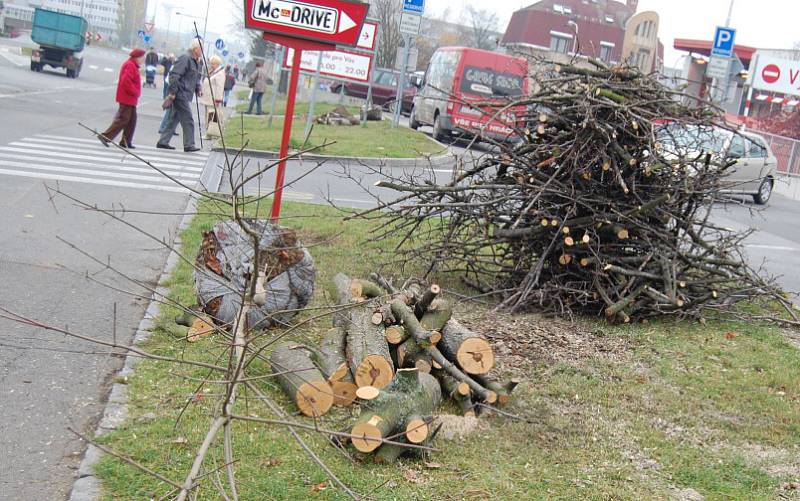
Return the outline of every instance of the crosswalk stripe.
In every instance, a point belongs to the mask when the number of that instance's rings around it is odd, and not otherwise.
[[[83,155],[67,153],[42,151],[37,149],[10,147],[0,147],[0,152],[5,151],[23,153],[31,155],[64,158],[68,158],[81,160],[100,161],[108,162],[112,160],[119,163],[127,162],[130,164],[135,164],[142,165],[141,161],[132,157],[127,156],[118,157]],[[170,168],[188,171],[202,172],[203,168],[174,165],[170,165],[165,162],[150,162],[157,167],[162,168]]]
[[[187,193],[190,191],[181,187],[146,184],[126,182],[74,176],[68,176],[50,173],[26,172],[15,170],[0,169],[0,174],[4,174],[13,176],[76,182],[90,184],[104,185],[120,187],[164,191],[182,193]]]
[[[169,150],[148,146],[137,146],[137,149],[155,151],[159,152],[159,154],[179,156],[180,157],[201,157],[205,158],[209,156],[210,152],[201,151],[189,153],[176,150]],[[79,143],[85,143],[95,145],[99,145],[98,139],[74,138],[64,136],[45,134],[37,134],[35,138],[45,138],[69,142],[70,144]]]
[[[89,169],[100,169],[107,171],[130,172],[156,175],[160,175],[158,172],[150,168],[131,167],[105,164],[99,164],[59,159],[37,158],[36,161],[47,162],[56,162],[61,166],[70,166],[81,167]],[[185,172],[180,172],[172,170],[162,169],[162,171],[170,176],[193,179],[198,179],[200,176],[200,172],[189,173]],[[29,155],[24,155],[8,154],[0,152],[0,160],[23,160],[28,162],[22,166],[29,164],[32,159]]]
[[[118,159],[127,158],[134,161],[139,162],[139,160],[132,156],[118,150],[107,149],[98,143],[97,147],[85,147],[80,144],[79,149],[89,154],[95,154],[111,159]],[[166,164],[201,166],[205,164],[205,159],[188,160],[184,159],[175,159],[170,157],[156,156],[147,153],[143,154],[136,153],[136,155],[150,162],[158,162]],[[8,146],[21,147],[36,148],[40,150],[46,150],[60,152],[72,152],[76,150],[76,145],[58,145],[40,144],[23,141],[10,142]]]
[[[47,171],[97,176],[118,179],[125,179],[139,181],[146,181],[160,183],[170,183],[171,181],[164,177],[148,176],[132,174],[126,174],[111,172],[102,172],[94,170],[82,169],[54,166],[49,165],[7,161],[0,159],[0,166],[11,167],[16,167],[24,169],[42,170]]]

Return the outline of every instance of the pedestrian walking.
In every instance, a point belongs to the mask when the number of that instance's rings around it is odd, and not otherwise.
[[[231,65],[226,65],[225,72],[225,80],[223,100],[223,106],[226,107],[228,106],[229,96],[236,83],[236,79],[231,70]]]
[[[170,142],[179,123],[183,132],[183,144],[185,152],[192,152],[201,150],[195,144],[193,111],[191,104],[195,95],[202,96],[201,83],[201,65],[202,49],[199,39],[193,39],[188,52],[180,56],[172,67],[169,76],[169,86],[168,95],[163,104],[163,108],[171,108],[170,118],[156,146],[158,148],[174,150]]]
[[[240,76],[240,70],[238,64],[235,64],[233,68],[233,73],[236,80],[238,81]]]
[[[224,90],[226,82],[226,75],[222,65],[221,59],[215,55],[208,59],[209,70],[208,75],[204,75],[202,79],[202,89],[199,99],[199,103],[205,106],[206,118],[206,140],[212,137],[221,137],[222,133],[223,117],[223,113],[222,109]]]
[[[166,99],[169,87],[169,73],[176,60],[176,57],[174,53],[169,53],[169,55],[162,58],[161,63],[164,69],[163,72],[163,85],[162,98]],[[164,111],[164,115],[160,124],[158,131],[159,135],[163,133],[169,121],[171,114],[171,106]],[[176,131],[173,135],[177,135]]]
[[[263,115],[262,106],[262,98],[267,89],[268,81],[268,75],[261,61],[256,61],[255,68],[248,80],[248,84],[252,91],[249,106],[246,114],[251,114],[255,103],[257,109],[257,115]]]
[[[140,67],[144,60],[145,53],[144,49],[136,48],[129,53],[129,59],[124,62],[120,69],[116,95],[116,101],[119,106],[111,125],[97,137],[104,146],[109,147],[109,142],[113,141],[119,133],[123,131],[123,137],[120,146],[129,149],[134,149],[133,140],[137,119],[137,113],[136,108],[142,91]]]

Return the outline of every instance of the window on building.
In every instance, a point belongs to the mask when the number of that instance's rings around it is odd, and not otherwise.
[[[610,62],[612,57],[612,53],[615,46],[614,44],[605,42],[601,42],[600,51],[600,59],[606,62]]]
[[[563,14],[564,12],[564,6],[563,6],[560,4],[554,4],[553,6],[553,10],[555,11]]]
[[[614,23],[614,17],[610,15],[606,15],[605,17],[605,21],[609,23]]]
[[[551,34],[550,49],[554,52],[564,53],[568,53],[571,47],[572,43],[571,37],[564,36]]]

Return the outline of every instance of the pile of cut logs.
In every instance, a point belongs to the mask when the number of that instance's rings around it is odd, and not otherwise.
[[[453,399],[464,416],[476,416],[476,403],[490,405],[506,405],[518,381],[498,382],[486,376],[494,365],[494,354],[489,342],[453,318],[452,303],[440,296],[441,290],[437,285],[424,286],[415,282],[399,291],[376,274],[373,281],[353,279],[339,273],[334,277],[331,291],[337,303],[333,318],[333,328],[326,333],[318,346],[311,347],[291,342],[280,343],[270,356],[270,364],[281,386],[304,415],[315,417],[323,415],[334,406],[360,405],[362,412],[351,430],[352,445],[362,453],[376,452],[374,459],[378,462],[391,462],[408,449],[407,444],[422,444],[431,440],[433,418],[444,399]]]

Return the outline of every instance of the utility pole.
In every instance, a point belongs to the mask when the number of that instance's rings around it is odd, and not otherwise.
[[[206,44],[207,30],[208,19],[210,6],[210,1],[212,0],[207,0],[207,4],[205,18],[204,24],[203,39],[204,45]]]

